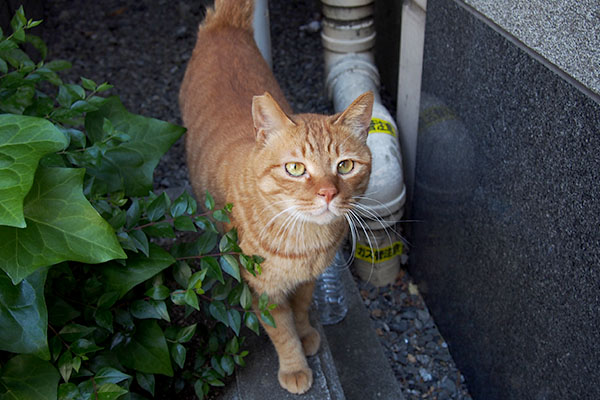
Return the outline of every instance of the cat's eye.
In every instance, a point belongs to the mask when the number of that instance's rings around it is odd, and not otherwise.
[[[285,168],[288,174],[294,177],[298,177],[303,175],[306,171],[304,164],[300,163],[291,162],[285,164]]]
[[[354,162],[351,160],[345,160],[338,163],[337,169],[338,173],[343,174],[341,175],[346,174],[352,171],[354,167]]]

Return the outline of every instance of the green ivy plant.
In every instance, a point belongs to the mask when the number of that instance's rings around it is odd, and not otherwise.
[[[261,257],[244,255],[238,245],[235,230],[219,235],[214,221],[228,222],[232,204],[218,210],[208,193],[201,212],[195,199],[185,191],[177,197],[151,191],[153,172],[160,158],[185,131],[182,127],[127,112],[117,96],[99,96],[113,86],[83,78],[79,84],[64,83],[58,73],[70,67],[68,61],[46,61],[46,47],[41,39],[26,32],[41,22],[27,20],[21,7],[11,21],[12,34],[0,33],[0,400],[87,399],[139,399],[153,397],[158,391],[179,392],[187,387],[201,399],[233,373],[236,366],[244,366],[243,325],[258,333],[259,318],[252,310],[253,299],[249,287],[241,280],[240,267],[254,274],[260,273]],[[268,297],[257,298],[261,319],[273,326]],[[41,61],[35,63],[21,48],[27,42],[38,50]]]

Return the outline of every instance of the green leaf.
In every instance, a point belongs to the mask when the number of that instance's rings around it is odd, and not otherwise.
[[[171,206],[170,211],[171,215],[175,218],[176,218],[185,214],[188,208],[188,204],[189,194],[185,192],[179,196],[173,203]]]
[[[246,311],[244,315],[244,322],[247,327],[253,331],[258,335],[259,333],[259,322],[257,317],[255,313],[250,311]]]
[[[230,220],[228,215],[222,210],[217,210],[213,212],[213,217],[217,220],[221,222],[228,223],[230,223]]]
[[[215,203],[213,198],[211,194],[207,191],[205,197],[205,206],[207,210],[213,210]]]
[[[179,330],[175,339],[178,343],[184,343],[190,340],[194,335],[196,330],[197,324],[192,324],[192,325],[185,327],[184,327]]]
[[[82,85],[84,88],[90,91],[94,91],[96,89],[97,85],[93,80],[82,77],[81,76]]]
[[[225,306],[223,302],[219,301],[213,301],[209,306],[209,311],[212,316],[219,321],[228,326],[228,314]]]
[[[178,366],[183,369],[184,367],[185,362],[186,358],[186,349],[182,344],[178,343],[175,343],[171,348],[171,354],[173,359]]]
[[[59,332],[61,338],[67,342],[73,342],[79,339],[87,336],[94,332],[96,328],[84,326],[79,324],[70,324],[63,327]]]
[[[243,285],[243,289],[240,298],[240,304],[245,310],[249,310],[252,306],[252,294],[247,284],[244,281]]]
[[[215,248],[218,238],[217,233],[210,231],[206,231],[202,233],[196,242],[196,251],[198,255],[207,254]]]
[[[97,384],[112,383],[116,384],[125,380],[131,378],[131,376],[111,367],[104,367],[99,370],[94,377],[94,379]]]
[[[82,338],[78,340],[71,344],[70,350],[77,355],[85,355],[89,353],[92,353],[103,349],[92,341],[87,339]]]
[[[126,257],[111,227],[88,202],[82,192],[83,169],[39,168],[36,174],[34,185],[24,201],[25,216],[28,226],[23,229],[0,226],[0,257],[4,264],[0,266],[11,278],[16,284],[40,267],[56,264],[63,261],[70,260],[93,264]]]
[[[137,325],[136,331],[129,343],[122,348],[118,353],[119,361],[126,367],[134,369],[140,372],[155,374],[156,373],[169,376],[173,376],[173,372],[170,360],[169,352],[163,332],[155,320],[142,320]]]
[[[38,50],[42,59],[45,59],[47,55],[47,47],[44,41],[39,37],[35,35],[25,33],[25,41],[29,43]]]
[[[185,291],[184,298],[185,303],[187,304],[198,311],[199,311],[199,306],[198,297],[195,291],[191,289]]]
[[[153,374],[148,374],[144,373],[138,372],[136,374],[136,378],[137,382],[140,387],[148,392],[153,396],[154,396],[155,384],[155,378]]]
[[[23,201],[32,186],[36,169],[39,161],[44,155],[64,149],[68,144],[67,139],[52,123],[40,118],[17,115],[2,114],[0,118],[0,225],[5,225],[22,228],[26,226],[23,211]]]
[[[99,386],[97,390],[97,400],[115,400],[128,392],[127,390],[113,383],[106,383]]]
[[[237,310],[233,309],[229,309],[228,312],[228,321],[229,325],[233,330],[238,337],[240,332],[241,326],[241,316],[239,312]]]
[[[130,307],[130,311],[132,315],[136,318],[141,319],[164,319],[170,323],[170,319],[165,302],[163,301],[158,301],[150,299],[151,300],[137,300],[132,303]]]
[[[57,396],[57,391],[60,375],[52,365],[47,361],[43,361],[36,357],[27,355],[17,355],[11,359],[5,364],[0,372],[0,400],[56,400]]]
[[[203,400],[204,398],[203,381],[199,379],[195,381],[194,386],[194,390],[198,400]]]
[[[86,114],[85,127],[93,142],[97,142],[103,138],[103,120],[107,117],[117,131],[125,133],[131,137],[129,141],[108,149],[105,153],[100,164],[87,167],[89,174],[106,183],[109,192],[123,190],[127,196],[145,196],[152,187],[153,172],[160,158],[185,131],[184,128],[170,124],[166,122],[129,113],[117,97],[110,97],[98,110]]]
[[[71,351],[67,351],[58,359],[58,366],[59,372],[65,382],[69,381],[73,368],[73,360]]]
[[[227,375],[231,375],[233,373],[235,366],[234,362],[231,356],[229,355],[224,355],[221,359],[220,363],[221,367],[226,373]]]
[[[233,277],[239,282],[241,282],[241,278],[240,273],[239,264],[235,257],[231,255],[227,254],[220,257],[219,261],[221,266],[223,270]]]
[[[171,238],[175,238],[176,236],[172,227],[168,222],[164,221],[157,223],[153,225],[147,226],[143,228],[144,232],[150,236],[154,237]]]
[[[149,279],[174,263],[175,259],[167,252],[156,245],[150,244],[150,258],[140,254],[131,255],[127,261],[127,265],[123,266],[116,263],[110,263],[103,266],[100,272],[104,275],[108,290],[118,292],[121,299],[127,292],[137,285]]]
[[[59,386],[58,393],[58,400],[72,400],[79,399],[80,397],[80,393],[78,388],[75,384],[71,383],[64,383]]]
[[[69,69],[73,66],[72,65],[71,63],[65,60],[53,60],[44,64],[44,66],[50,70],[55,72],[64,70]]]
[[[46,305],[44,299],[44,288],[47,269],[40,269],[15,286],[4,272],[0,271],[0,350],[13,352],[34,354],[47,361],[50,357],[46,335],[48,321]]]
[[[266,293],[262,293],[259,298],[258,303],[259,310],[261,310],[261,311],[267,308],[268,304],[268,296]]]
[[[183,215],[178,217],[176,217],[173,222],[175,227],[178,231],[187,232],[185,231],[192,232],[196,232],[196,229],[192,218],[188,216]]]
[[[268,310],[265,310],[260,312],[261,319],[268,325],[274,328],[276,328],[276,325],[274,320],[272,316]]]
[[[115,302],[119,299],[119,295],[117,292],[113,292],[109,291],[110,292],[105,292],[102,294],[97,302],[97,307],[100,308],[109,308],[113,306]]]
[[[153,222],[158,220],[165,216],[165,214],[169,206],[170,201],[165,192],[154,199],[149,205],[147,209],[147,215],[149,220]]]
[[[183,287],[187,287],[188,281],[191,277],[192,273],[190,266],[184,261],[178,261],[175,266],[172,270],[173,276],[175,280],[179,285]]]
[[[220,267],[218,262],[212,257],[206,257],[201,259],[201,268],[208,270],[207,274],[208,276],[218,280],[219,282],[224,283],[224,280],[221,267]]]
[[[161,284],[162,285],[154,285],[145,292],[145,295],[155,300],[163,300],[169,297],[170,293],[169,289],[165,286]]]

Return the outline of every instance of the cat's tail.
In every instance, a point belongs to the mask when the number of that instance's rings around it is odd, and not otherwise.
[[[254,0],[215,0],[215,7],[207,9],[207,13],[203,22],[200,26],[200,29],[212,29],[226,27],[233,27],[253,32],[253,24]]]

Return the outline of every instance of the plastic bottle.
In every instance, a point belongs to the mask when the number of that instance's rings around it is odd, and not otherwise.
[[[342,278],[344,270],[348,267],[349,256],[345,255],[341,247],[336,253],[334,260],[330,266],[321,274],[316,283],[313,297],[317,307],[320,322],[324,325],[330,325],[335,324],[343,320],[347,313],[348,309],[346,290]]]

